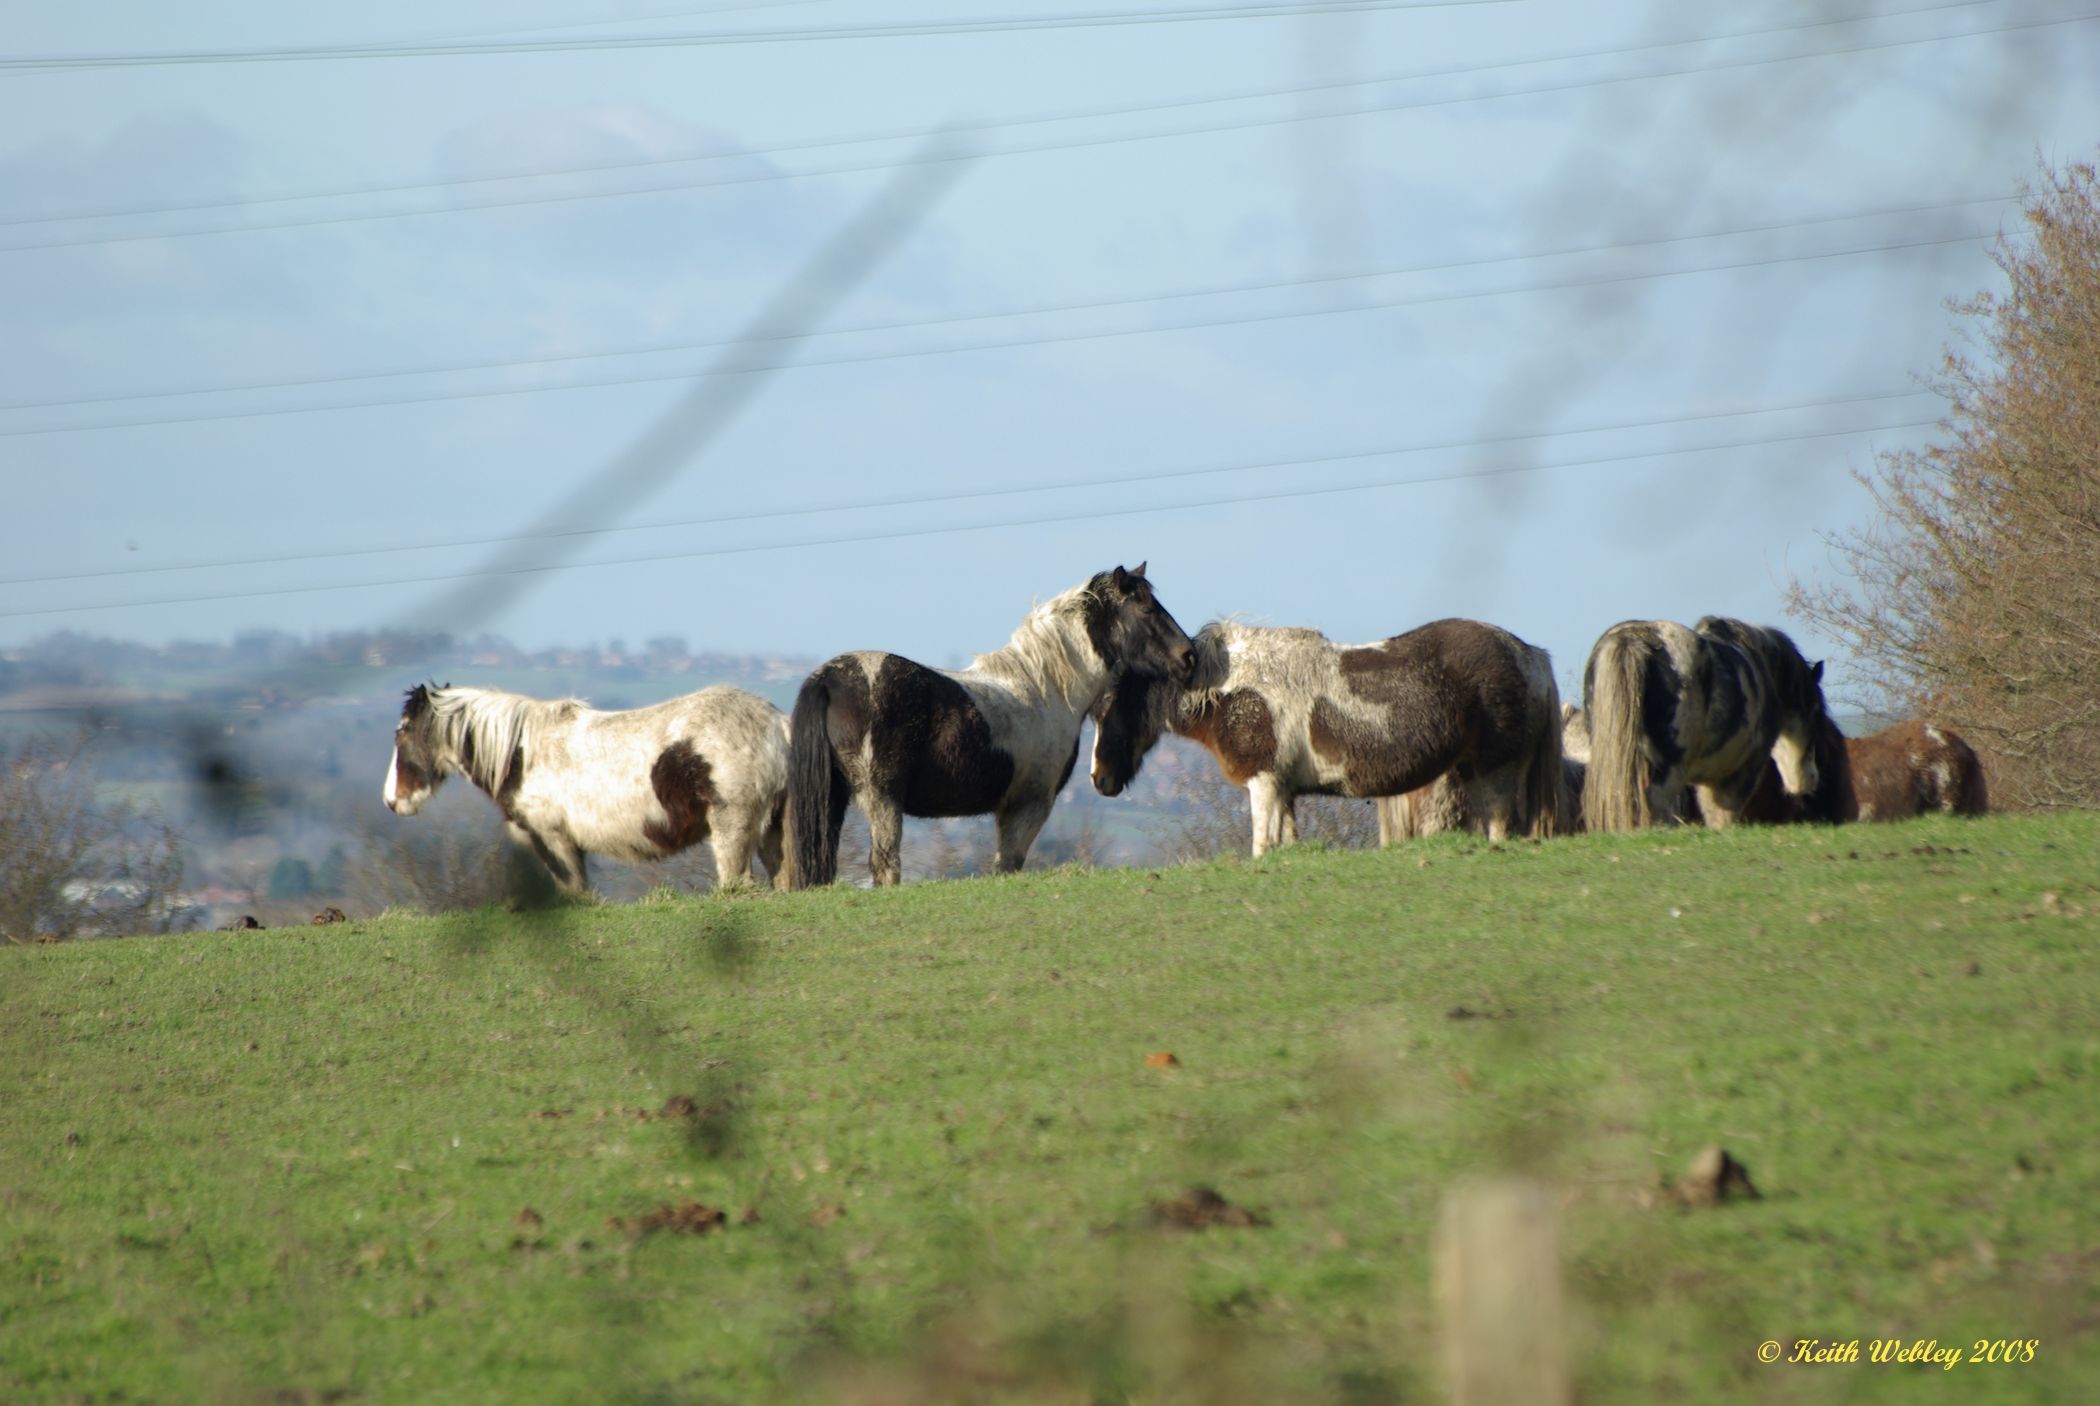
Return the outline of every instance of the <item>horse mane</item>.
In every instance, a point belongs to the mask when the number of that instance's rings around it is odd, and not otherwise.
[[[1758,625],[1728,617],[1706,616],[1692,626],[1695,633],[1732,644],[1756,656],[1780,689],[1802,699],[1812,694],[1821,702],[1821,688],[1812,675],[1809,661],[1789,635],[1776,627]]]
[[[968,671],[990,675],[1038,697],[1061,697],[1082,708],[1092,706],[1106,667],[1092,644],[1082,615],[1092,587],[1085,583],[1035,606],[1003,647],[975,656]]]
[[[588,705],[579,699],[540,700],[492,689],[450,686],[429,691],[430,710],[440,741],[457,759],[462,773],[493,797],[499,795],[510,776],[511,759],[532,745],[534,724],[571,719]]]
[[[1257,672],[1262,684],[1287,692],[1310,697],[1328,683],[1336,647],[1320,630],[1291,626],[1258,626],[1230,616],[1207,623],[1192,638],[1198,660],[1194,677],[1183,692],[1185,711],[1194,713],[1217,702],[1233,664],[1233,655],[1259,648],[1262,658]]]

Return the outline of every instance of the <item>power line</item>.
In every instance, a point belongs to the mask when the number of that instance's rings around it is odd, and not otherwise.
[[[1305,85],[1271,86],[1147,104],[1102,105],[989,122],[966,129],[974,132],[1118,116],[1455,76],[1469,76],[1503,69],[1611,57],[1693,45],[1771,36],[1876,20],[1976,8],[1998,0],[1947,0],[1926,7],[1727,32],[1636,46],[1565,52],[1489,65],[1471,65]],[[908,128],[855,136],[818,139],[748,151],[643,158],[434,181],[344,186],[237,201],[196,202],[179,205],[136,206],[0,219],[0,228],[117,218],[155,216],[381,194],[411,193],[469,186],[653,168],[707,161],[745,160],[826,148],[923,139],[925,128]],[[794,3],[824,3],[828,0],[790,0]]]
[[[735,371],[698,374],[734,374],[860,364],[1319,318],[1516,294],[1565,291],[1786,264],[1970,243],[1993,237],[1996,231],[1974,231],[1960,235],[1875,242],[1843,249],[1745,259],[1682,268],[1537,282],[1494,289],[1357,300],[1346,306],[1188,319],[1165,325],[1097,331],[987,338],[968,344],[796,358],[741,365]],[[636,375],[602,376],[543,387],[500,387],[466,391],[432,392],[317,405],[271,407],[143,417],[68,425],[0,429],[1,438],[238,420],[394,405],[421,404],[690,381],[697,373],[683,370]],[[1359,274],[1311,282],[1360,281],[1397,274]],[[1398,272],[1434,272],[1434,268]]]
[[[1216,284],[1127,298],[1037,305],[947,318],[895,320],[799,333],[800,340],[943,327],[1008,318],[1035,317],[1141,306],[1157,302],[1270,291],[1549,259],[1618,252],[1867,220],[1944,212],[1973,206],[2014,203],[2018,196],[1975,196],[1736,226],[1644,240],[1573,246],[1479,259],[1261,282]],[[227,382],[162,390],[64,398],[0,401],[0,412],[59,409],[186,397],[309,388],[412,377],[520,370],[630,357],[714,350],[723,344],[717,341],[661,343],[552,357],[428,364],[384,370],[262,381]],[[378,400],[346,403],[377,406],[394,402]]]
[[[521,565],[343,583],[204,593],[75,606],[0,611],[0,618],[71,614],[110,609],[123,609],[552,573],[559,571],[692,560],[1030,526],[1079,522],[1220,506],[1232,506],[1527,474],[1570,468],[1611,466],[1684,455],[1777,445],[1929,427],[1939,422],[1935,418],[1724,440],[1706,444],[1589,457],[1546,463],[1519,463],[1433,475],[1380,479],[1327,487],[1237,494],[1178,503],[1053,515],[1036,514],[989,522],[921,527],[785,541],[645,554],[563,563]],[[1772,411],[1741,411],[1652,422],[1659,425],[1703,419],[1741,417]],[[1239,467],[1238,471],[1289,467],[1326,460],[1295,460]],[[1403,448],[1330,456],[1335,459],[1376,457],[1413,451]]]
[[[1297,459],[1282,464],[1266,461],[1041,482],[1014,486],[896,496],[636,524],[583,527],[333,551],[235,557],[152,566],[141,565],[82,572],[0,578],[0,585],[12,586],[167,573],[347,559],[421,551],[450,550],[548,540],[615,536],[619,534],[914,506],[927,506],[990,498],[1255,471],[1383,456],[1485,448],[1521,442],[1664,427],[1671,425],[1878,403],[1938,394],[1914,389],[1804,401],[1737,411],[1577,426],[1564,429],[1425,442]]]
[[[1408,73],[1388,73],[1380,78],[1355,78],[1322,84],[1295,84],[1249,88],[1160,103],[1104,105],[1036,115],[1031,118],[1004,118],[967,129],[975,132],[1104,118],[1121,118],[1138,113],[1289,97],[1315,92],[1464,76],[1547,63],[1572,63],[1581,59],[1611,59],[1650,50],[1758,38],[1884,19],[1898,19],[1994,4],[1998,0],[1949,0],[1913,10],[1883,10],[1879,13],[1731,31],[1681,40],[1667,40],[1625,48],[1594,48],[1497,63],[1440,69],[1414,69]],[[358,195],[390,195],[504,183],[513,180],[538,180],[671,166],[690,166],[696,162],[726,162],[821,149],[924,139],[926,128],[905,128],[852,136],[833,136],[750,151],[722,151],[665,157],[639,157],[631,162],[594,162],[580,166],[560,166],[446,180],[420,180],[392,185],[349,185],[286,195],[267,195],[234,201],[194,201],[186,206],[123,206],[101,210],[77,210],[68,214],[39,214],[0,219],[0,230],[23,225],[65,225],[70,222],[168,214],[193,214],[207,210],[239,210],[256,206],[276,206],[314,199],[344,199]],[[272,229],[267,225],[245,225],[238,229]],[[815,4],[826,0],[791,0],[800,4]],[[583,21],[587,23],[612,23],[608,21]]]
[[[500,38],[509,35],[547,33],[560,30],[571,30],[736,12],[785,10],[814,4],[837,3],[837,0],[735,0],[734,3],[656,11],[651,13],[608,17],[603,15],[590,19],[539,24],[517,25],[494,31],[484,28],[425,36],[420,42],[438,42],[447,40]]]
[[[1505,88],[1499,92],[1385,102],[1358,100],[1339,103],[1328,111],[1186,123],[1156,131],[1018,143],[980,152],[980,158],[1077,150],[1401,111],[1413,111],[1835,57],[2100,20],[2097,12],[2077,17],[2021,22],[1939,35],[1868,42],[1776,56],[1697,63],[1622,75]],[[417,209],[371,210],[219,224],[149,233],[65,237],[0,245],[0,253],[115,244],[336,225],[741,186],[896,169],[899,161],[887,159],[832,164],[796,171],[771,171],[589,191],[513,196]],[[1160,103],[1106,106],[978,124],[955,130],[977,134],[1028,127],[1468,76],[1546,65],[1624,56],[1945,11],[1977,8],[1996,0],[1951,0],[1920,9],[1726,33],[1640,46],[1573,52],[1487,65],[1473,65],[1311,85],[1264,88]],[[0,227],[178,214],[377,194],[412,193],[479,185],[717,161],[768,158],[801,151],[925,138],[925,128],[796,143],[744,152],[644,160],[438,182],[347,187],[256,201],[115,209],[93,214],[31,217],[0,223]]]
[[[968,35],[1375,12],[1476,8],[1522,3],[1527,0],[1309,0],[1305,3],[1260,2],[1248,5],[1042,15],[978,20],[913,22],[888,25],[815,27],[804,29],[699,32],[462,43],[355,44],[331,46],[25,56],[0,60],[0,70],[44,71],[174,65],[511,55],[565,52]]]

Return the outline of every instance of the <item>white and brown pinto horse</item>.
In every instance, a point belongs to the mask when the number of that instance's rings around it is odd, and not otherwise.
[[[994,815],[997,835],[995,869],[1019,870],[1075,764],[1081,726],[1117,669],[1128,666],[1185,678],[1193,660],[1189,639],[1157,599],[1141,565],[1132,572],[1117,566],[1037,607],[1004,645],[957,671],[933,669],[893,654],[868,650],[836,656],[815,670],[801,688],[792,715],[789,811],[790,887],[826,884],[836,879],[838,840],[849,799],[859,805],[870,827],[870,868],[876,885],[900,883],[902,818]]]
[[[495,801],[513,838],[533,849],[562,890],[579,893],[587,887],[586,856],[592,852],[631,863],[667,857],[709,839],[720,883],[732,885],[750,876],[754,850],[778,882],[787,773],[787,720],[771,703],[740,689],[720,685],[645,708],[598,712],[577,699],[543,700],[482,688],[419,685],[407,693],[382,798],[395,813],[413,816],[451,773],[464,774]]]
[[[1981,764],[1972,747],[1953,729],[1913,719],[1867,737],[1846,739],[1860,820],[1894,820],[1936,811],[1956,815],[1984,815],[1988,810],[1987,786]]]
[[[1817,791],[1816,737],[1828,719],[1821,688],[1822,664],[1810,665],[1783,632],[1721,617],[1705,617],[1689,628],[1671,621],[1627,621],[1613,627],[1594,645],[1585,668],[1583,713],[1590,736],[1590,755],[1583,787],[1583,820],[1592,832],[1618,832],[1674,821],[1682,812],[1685,789],[1695,788],[1700,813],[1710,828],[1725,828],[1749,803],[1770,757],[1786,795],[1798,797]]]
[[[1297,839],[1294,804],[1298,795],[1398,796],[1455,774],[1453,802],[1497,840],[1519,830],[1549,834],[1561,824],[1560,704],[1548,655],[1504,630],[1471,620],[1449,619],[1370,645],[1338,645],[1314,630],[1213,622],[1196,635],[1197,674],[1186,684],[1132,671],[1120,677],[1097,711],[1093,779],[1098,790],[1113,797],[1129,784],[1164,731],[1191,738],[1213,753],[1227,779],[1249,791],[1254,855]]]

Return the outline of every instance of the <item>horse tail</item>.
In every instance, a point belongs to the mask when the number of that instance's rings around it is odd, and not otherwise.
[[[807,679],[800,689],[791,715],[785,836],[789,852],[787,888],[796,889],[829,884],[836,879],[837,859],[833,806],[835,795],[836,764],[829,732],[830,688],[821,671]]]
[[[1532,648],[1529,661],[1534,676],[1525,788],[1528,793],[1529,834],[1545,838],[1566,832],[1564,819],[1567,803],[1563,762],[1562,711],[1549,653]]]
[[[1650,771],[1642,709],[1643,684],[1651,646],[1638,636],[1616,630],[1608,631],[1593,649],[1585,674],[1584,712],[1590,730],[1591,754],[1584,781],[1582,815],[1587,830],[1602,834],[1647,827],[1654,822],[1649,793]]]
[[[1403,840],[1414,838],[1416,834],[1414,809],[1410,795],[1377,797],[1374,804],[1379,830],[1379,846],[1384,848]]]

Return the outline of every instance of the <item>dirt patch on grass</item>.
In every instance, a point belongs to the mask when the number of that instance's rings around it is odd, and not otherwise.
[[[1152,1225],[1178,1229],[1201,1230],[1216,1226],[1239,1227],[1263,1227],[1269,1224],[1267,1218],[1231,1203],[1214,1188],[1198,1185],[1173,1199],[1152,1202],[1147,1210]]]
[[[631,1217],[608,1217],[606,1227],[638,1237],[661,1231],[699,1235],[726,1228],[727,1218],[724,1212],[697,1202],[687,1202],[676,1206],[665,1203],[642,1215]]]
[[[1668,1195],[1671,1201],[1686,1208],[1715,1206],[1731,1198],[1758,1199],[1762,1197],[1744,1165],[1718,1145],[1703,1148],[1691,1161],[1684,1176],[1671,1185]]]

